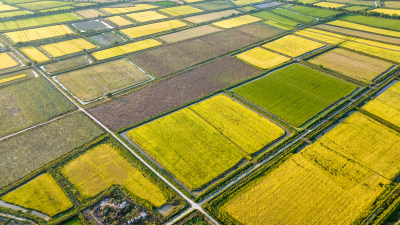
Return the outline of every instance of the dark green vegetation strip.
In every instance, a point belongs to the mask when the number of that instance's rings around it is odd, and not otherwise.
[[[336,11],[312,7],[310,7],[295,5],[291,10],[299,13],[311,16],[324,18],[335,15],[336,15],[342,12]]]
[[[400,31],[400,20],[396,19],[392,19],[379,17],[375,17],[359,15],[346,15],[342,17],[339,18],[342,20],[371,26],[376,27],[383,28]]]
[[[288,17],[292,19],[306,23],[311,22],[315,20],[315,18],[308,16],[302,14],[296,13],[292,11],[281,8],[277,8],[270,11],[272,11],[272,12],[283,16]]]

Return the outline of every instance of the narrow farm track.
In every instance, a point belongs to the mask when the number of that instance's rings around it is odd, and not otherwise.
[[[0,216],[12,219],[19,221],[25,222],[29,222],[31,224],[36,224],[34,225],[38,224],[30,220],[20,217],[18,217],[16,216],[3,213],[0,212]]]

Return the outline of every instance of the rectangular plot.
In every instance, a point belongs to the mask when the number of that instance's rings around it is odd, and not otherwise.
[[[224,10],[226,11],[222,11],[204,14],[199,15],[195,16],[188,17],[182,18],[185,20],[196,24],[208,22],[226,17],[228,17],[237,14],[238,14],[242,13],[236,10]]]
[[[32,46],[28,46],[30,47],[24,47],[19,50],[24,53],[29,58],[33,61],[35,61],[38,63],[39,63],[51,60],[46,55],[37,48]]]
[[[0,70],[5,69],[6,69],[18,66],[20,64],[8,53],[0,53],[0,62],[1,62],[0,66]]]
[[[326,8],[339,8],[347,5],[345,4],[336,3],[328,2],[320,2],[313,4],[314,5]]]
[[[379,57],[388,60],[400,63],[400,52],[388,49],[373,46],[361,43],[351,41],[348,41],[341,43],[340,46],[346,48],[365,53],[370,55]]]
[[[292,35],[288,35],[281,38],[263,45],[264,48],[267,48],[292,57],[298,57],[306,53],[322,47],[326,45],[313,41],[307,39]]]
[[[174,16],[180,16],[197,13],[203,12],[203,10],[191,6],[185,5],[183,6],[179,6],[167,8],[160,9],[158,10],[169,15]]]
[[[15,43],[22,42],[26,42],[49,38],[62,36],[68,34],[73,34],[73,32],[65,25],[57,25],[53,26],[37,28],[4,33],[9,39]]]
[[[283,56],[265,49],[258,47],[252,49],[236,55],[236,57],[246,62],[263,69],[267,69],[278,65],[290,60],[290,58]]]
[[[181,31],[170,34],[164,35],[157,38],[159,38],[169,43],[173,43],[193,38],[202,36],[220,31],[220,29],[211,26],[205,25]]]
[[[271,38],[285,32],[285,30],[272,26],[262,23],[254,23],[248,25],[242,26],[235,28],[235,30],[244,33],[253,37],[259,38],[263,40]]]
[[[157,20],[168,18],[167,16],[161,14],[154,11],[145,11],[143,12],[128,14],[125,15],[139,22],[145,22]]]
[[[73,23],[72,26],[76,27],[78,29],[82,32],[84,32],[96,30],[106,29],[111,28],[111,27],[102,21],[98,20],[92,20],[90,21],[86,21],[77,23]]]
[[[394,31],[378,28],[373,27],[355,23],[339,20],[334,20],[336,21],[328,22],[327,24],[351,29],[364,31],[378,34],[395,37],[399,38],[400,36],[400,31]]]
[[[333,36],[328,35],[321,32],[317,32],[320,30],[316,30],[311,28],[307,28],[307,29],[296,31],[295,34],[317,40],[327,43],[335,45],[345,41],[345,39],[340,38]]]
[[[34,1],[36,2],[31,2],[27,3],[17,4],[18,7],[20,7],[32,10],[39,10],[53,8],[59,7],[66,6],[74,4],[74,2],[53,1],[52,1]]]
[[[158,6],[147,4],[135,4],[135,6],[131,7],[125,7],[107,8],[103,8],[101,9],[111,14],[118,14],[131,12],[144,10],[158,8]]]
[[[91,39],[103,46],[108,46],[112,45],[116,43],[121,43],[127,41],[118,35],[114,32],[104,32],[106,33],[99,34],[92,36],[88,37]]]
[[[136,38],[162,32],[171,30],[173,29],[183,27],[188,25],[178,20],[171,20],[169,21],[168,21],[156,23],[145,25],[129,28],[124,29],[120,30],[121,32],[125,34],[131,38]]]
[[[77,57],[71,58],[69,59],[65,59],[61,61],[56,62],[44,65],[42,68],[44,70],[48,73],[51,74],[63,71],[68,69],[72,69],[78,67],[90,64],[92,62],[86,57],[88,56],[79,56]]]
[[[25,11],[12,11],[10,12],[6,12],[0,13],[0,18],[12,17],[17,16],[32,14],[31,12]]]
[[[329,17],[340,13],[340,12],[332,10],[317,8],[313,7],[309,7],[305,6],[296,5],[292,7],[291,10],[299,13],[311,16],[323,18]]]
[[[219,27],[226,28],[231,28],[247,24],[256,22],[261,21],[261,19],[250,15],[242,15],[244,16],[240,16],[217,22],[213,23],[212,25]]]
[[[280,15],[305,23],[311,22],[315,20],[315,18],[314,17],[308,16],[291,11],[283,8],[275,8],[277,9],[273,9],[270,11]]]
[[[77,38],[79,39],[74,39],[55,43],[44,45],[41,46],[41,48],[54,57],[58,57],[83,51],[83,50],[87,50],[92,49],[98,47],[82,38]]]
[[[124,26],[133,24],[132,22],[120,16],[111,16],[113,17],[108,17],[107,20],[108,20],[115,24],[119,26]]]
[[[400,21],[395,19],[386,18],[380,17],[367,16],[359,15],[346,15],[341,17],[340,16],[340,20],[362,24],[375,27],[383,28],[400,31]]]
[[[232,5],[225,1],[221,1],[217,0],[218,1],[208,1],[195,4],[195,6],[196,6],[203,9],[208,10],[219,10],[229,8],[233,7],[232,6]]]
[[[11,20],[13,21],[0,22],[0,31],[19,29],[27,28],[37,26],[47,25],[52,24],[66,22],[73,21],[81,19],[80,18],[71,13],[60,13],[62,14],[57,14],[37,17],[25,19]]]
[[[82,9],[84,10],[80,10],[74,11],[77,13],[82,16],[86,18],[95,18],[101,16],[103,16],[107,15],[103,12],[95,9]]]
[[[380,9],[375,9],[368,11],[371,12],[375,12],[388,15],[395,16],[395,15],[399,16],[400,14],[400,9],[394,9],[378,8]]]
[[[270,20],[274,21],[278,23],[280,23],[288,25],[292,27],[295,27],[301,24],[298,22],[285,17],[280,16],[270,12],[266,11],[261,11],[263,12],[260,12],[252,14],[252,15],[263,19],[268,21]]]
[[[34,70],[21,70],[23,71],[14,72],[0,75],[0,87],[2,87],[10,85],[17,82],[21,82],[37,76],[33,71]]]

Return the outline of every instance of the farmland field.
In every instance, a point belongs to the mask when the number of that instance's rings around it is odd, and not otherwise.
[[[194,5],[196,6],[203,9],[208,10],[219,10],[233,7],[229,3],[225,1],[221,1],[217,0],[218,1],[209,1],[201,2]]]
[[[203,10],[190,6],[187,5],[183,6],[179,6],[167,8],[160,9],[158,10],[169,15],[174,16],[180,16],[197,13],[203,12]]]
[[[316,40],[331,44],[335,45],[345,41],[345,39],[344,39],[326,34],[328,32],[325,32],[311,28],[307,28],[303,30],[296,31],[295,34],[306,37]]]
[[[293,28],[301,24],[298,22],[285,17],[283,17],[267,11],[263,11],[261,12],[260,12],[252,14],[254,16],[259,17],[265,20],[270,21],[275,21],[273,22],[284,24]]]
[[[334,20],[336,21],[328,22],[327,24],[351,29],[364,31],[378,34],[395,37],[400,37],[400,32],[398,31],[393,31],[380,28],[377,28],[369,26],[363,25],[345,21],[339,20]]]
[[[114,100],[92,108],[88,109],[90,113],[100,120],[107,126],[113,130],[118,130],[124,127],[144,120],[180,106],[194,100],[210,94],[219,89],[225,88],[237,83],[258,75],[260,71],[244,63],[229,56],[224,57],[199,67],[195,69],[169,78],[137,90]]]
[[[58,57],[83,51],[85,49],[87,50],[92,49],[97,47],[83,38],[77,38],[79,39],[75,39],[59,42],[49,44],[40,46],[40,47],[52,56],[54,57]]]
[[[3,160],[0,161],[0,170],[1,174],[8,174],[8,176],[0,176],[0,187],[4,187],[29,174],[58,158],[70,152],[76,148],[83,145],[104,133],[101,129],[82,113],[74,113],[72,114],[51,122],[43,126],[40,126],[16,136],[11,137],[0,142],[0,155]],[[8,172],[13,170],[13,174]]]
[[[327,8],[339,8],[347,5],[338,3],[326,2],[319,2],[314,4],[312,5],[314,5]]]
[[[183,18],[183,19],[192,23],[198,24],[207,22],[219,19],[230,16],[234,14],[240,14],[240,12],[236,10],[224,10],[226,11],[221,11],[210,13],[204,14],[188,17]]]
[[[79,18],[73,14],[69,13],[60,13],[62,14],[57,14],[32,18],[15,20],[3,22],[0,22],[0,31],[19,29],[32,27],[37,26],[48,25],[56,23],[67,22],[72,21],[79,20]]]
[[[32,2],[17,4],[18,8],[19,7],[25,8],[31,10],[39,10],[53,8],[66,6],[74,4],[74,2],[60,1],[35,1],[33,2]]]
[[[43,62],[48,61],[50,60],[48,56],[47,56],[37,48],[32,46],[28,46],[30,47],[24,47],[19,50],[22,52],[32,60],[33,60],[39,63]]]
[[[108,62],[101,64],[70,72],[57,76],[54,78],[74,96],[84,102],[89,102],[95,99],[102,97],[107,94],[123,89],[136,84],[141,83],[150,79],[150,77],[145,74],[126,60],[121,59],[114,61]]]
[[[369,11],[380,13],[383,14],[391,15],[395,15],[399,16],[400,14],[400,9],[394,9],[378,8],[380,9],[375,9]]]
[[[319,17],[323,18],[335,15],[340,13],[340,12],[332,10],[316,8],[314,7],[309,7],[297,5],[295,5],[291,10],[299,13],[315,17]]]
[[[400,63],[400,52],[383,48],[381,48],[373,46],[355,42],[351,41],[348,41],[341,43],[340,46],[343,47],[357,51],[379,57],[385,59]]]
[[[106,18],[113,23],[119,26],[124,26],[133,24],[132,22],[120,16],[114,16]]]
[[[73,34],[73,32],[67,26],[63,25],[54,25],[56,26],[43,27],[30,29],[11,32],[4,33],[9,39],[15,43],[22,42],[26,42],[56,37],[61,36],[68,34]]]
[[[387,29],[400,31],[400,21],[395,19],[384,18],[380,17],[372,17],[360,15],[345,15],[347,16],[340,17],[340,20],[357,23],[380,28],[385,28]]]
[[[32,14],[30,12],[26,11],[11,11],[9,12],[4,12],[0,13],[0,18],[12,17],[17,16]]]
[[[0,12],[5,11],[17,10],[19,8],[17,8],[13,6],[8,5],[1,3],[0,4]]]
[[[231,28],[243,25],[260,21],[262,19],[253,16],[247,15],[242,15],[244,16],[240,16],[217,22],[213,23],[214,26],[225,28]]]
[[[173,29],[183,27],[188,25],[178,20],[170,20],[168,21],[162,22],[145,25],[130,28],[122,29],[121,32],[125,34],[131,38],[136,38],[153,34],[158,33],[165,31],[169,31]]]
[[[136,21],[141,22],[145,22],[157,20],[169,18],[166,16],[161,14],[154,11],[145,11],[143,12],[134,13],[128,14],[125,15],[135,20]]]
[[[31,78],[35,77],[35,72],[34,74],[32,70],[21,70],[23,71],[14,72],[1,75],[0,76],[0,88],[4,86],[6,86],[12,84],[16,82],[20,82]]]
[[[351,11],[359,11],[364,10],[370,8],[366,6],[349,6],[347,7],[343,7],[343,9]]]
[[[89,20],[91,21],[86,21],[82,22],[74,23],[72,25],[82,32],[92,31],[95,30],[99,30],[103,29],[112,28],[101,20]]]
[[[399,105],[400,97],[400,83],[398,82],[392,85],[392,86],[377,97],[361,108],[372,114],[383,119],[384,120],[389,122],[398,127],[400,127],[400,109]]]
[[[242,53],[236,55],[236,57],[244,61],[263,69],[267,69],[283,63],[290,60],[290,58],[283,56],[265,49],[258,47],[252,49]]]
[[[193,28],[169,34],[158,37],[159,38],[164,41],[169,43],[173,43],[185,40],[202,36],[220,31],[222,31],[220,29],[207,25],[202,25],[204,26],[200,26]]]
[[[200,188],[236,164],[245,156],[259,150],[264,146],[283,135],[284,131],[271,122],[224,95],[218,95],[216,96],[136,128],[128,132],[127,136],[153,158],[178,178],[184,184],[191,190]],[[159,129],[166,126],[169,129]],[[154,140],[150,143],[145,140]],[[168,140],[168,145],[163,144]]]
[[[43,66],[44,70],[50,74],[56,73],[65,70],[70,69],[81,66],[88,65],[90,62],[87,57],[88,56],[80,56],[68,59],[67,59],[60,61],[48,64],[47,64]]]
[[[291,19],[299,21],[305,23],[311,22],[315,20],[315,18],[297,13],[294,12],[286,9],[280,8],[275,8],[277,9],[272,9],[271,12],[273,12],[277,14],[291,18]]]
[[[262,2],[265,0],[235,0],[231,2],[239,6],[251,4],[256,3]]]
[[[148,4],[136,4],[135,6],[131,7],[113,8],[103,8],[101,9],[111,14],[120,14],[125,13],[138,11],[150,9],[158,8],[158,6],[156,6]]]
[[[138,165],[129,162],[120,155],[115,147],[110,143],[106,143],[97,144],[97,145],[91,148],[85,153],[69,162],[62,168],[62,172],[75,187],[84,198],[92,197],[104,190],[113,184],[117,184],[124,187],[133,194],[152,203],[154,206],[159,207],[166,203],[167,199],[162,190],[155,182],[153,179],[149,179],[148,174],[144,173]]]
[[[345,82],[298,64],[293,64],[284,68],[269,74],[264,77],[234,89],[233,92],[247,99],[255,104],[272,113],[296,127],[298,127],[343,97],[347,96],[356,89],[355,85]]]
[[[107,15],[103,12],[95,9],[84,9],[82,10],[77,10],[76,12],[80,15],[86,18],[95,18],[99,16],[103,16]]]
[[[292,57],[297,57],[302,55],[306,53],[322,47],[326,45],[320,43],[303,38],[296,36],[292,35],[288,35],[263,45],[263,47],[267,48]]]
[[[299,153],[295,154],[271,171],[265,172],[260,176],[250,182],[240,190],[229,200],[218,207],[222,211],[243,224],[351,224],[366,218],[374,207],[374,203],[386,189],[386,185],[392,184],[389,180],[381,176],[363,164],[359,165],[337,153],[337,150],[342,151],[351,150],[351,146],[355,146],[361,155],[369,155],[365,153],[362,146],[377,146],[380,151],[384,149],[376,145],[373,130],[368,130],[368,126],[388,134],[398,141],[400,137],[381,125],[360,114],[355,114],[323,137],[315,143],[307,147]],[[381,143],[389,144],[394,140],[388,141],[382,136]],[[367,147],[367,151],[377,151],[376,148]],[[336,145],[332,140],[339,141]]]
[[[103,46],[109,46],[115,44],[116,42],[121,43],[125,41],[122,37],[118,35],[114,32],[107,32],[99,34],[92,36],[88,37],[93,40],[97,43]]]
[[[393,66],[391,63],[371,57],[342,49],[338,48],[330,51],[317,56],[308,61],[317,65],[321,65],[325,68],[336,71],[345,75],[364,82],[368,83],[372,82],[375,78]]]
[[[66,195],[58,185],[54,178],[50,174],[46,173],[39,176],[18,188],[6,194],[0,198],[5,201],[22,207],[28,209],[33,209],[48,215],[53,216],[68,209],[72,207],[73,205]]]
[[[0,62],[1,62],[0,66],[0,70],[5,69],[11,68],[19,65],[19,64],[14,58],[9,55],[9,53],[0,53]]]

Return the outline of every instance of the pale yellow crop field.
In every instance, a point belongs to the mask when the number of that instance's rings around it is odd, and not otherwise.
[[[0,4],[0,12],[5,11],[18,10],[18,8],[8,5],[1,3]]]
[[[223,28],[231,28],[247,24],[257,22],[263,20],[259,18],[249,15],[242,15],[244,16],[240,16],[233,18],[228,19],[213,23],[212,25]]]
[[[58,57],[82,51],[85,49],[87,50],[92,49],[97,47],[83,38],[77,38],[79,39],[75,39],[48,44],[46,45],[42,45],[41,48],[54,57]]]
[[[158,10],[169,15],[174,16],[180,16],[197,13],[203,12],[203,10],[191,6],[185,5],[183,6],[179,6],[167,8],[160,9]]]
[[[324,44],[307,39],[292,35],[288,35],[281,38],[263,45],[263,47],[267,48],[280,53],[293,57],[297,57],[311,51],[322,47],[325,46]]]
[[[202,36],[220,31],[222,30],[220,29],[212,26],[206,25],[202,25],[204,26],[199,26],[189,29],[184,30],[177,32],[161,36],[157,37],[160,38],[160,39],[169,43],[173,43],[193,38]]]
[[[2,200],[22,207],[28,209],[33,209],[48,215],[53,216],[70,208],[73,206],[71,202],[66,195],[62,190],[54,179],[50,174],[46,173],[37,177],[29,182],[14,190],[1,197]]]
[[[346,40],[344,39],[339,38],[332,36],[331,36],[324,34],[314,32],[312,31],[316,29],[308,28],[308,29],[296,31],[295,34],[310,38],[316,40],[331,44],[336,45]]]
[[[234,14],[238,14],[242,13],[236,10],[223,10],[225,11],[221,11],[210,13],[193,16],[183,18],[183,19],[192,23],[196,23],[197,24],[211,21],[216,20],[221,18],[230,16]]]
[[[167,16],[161,14],[154,11],[145,11],[143,12],[133,13],[125,15],[135,20],[136,21],[141,22],[145,22],[157,20],[168,18]]]
[[[18,62],[12,58],[9,54],[5,53],[0,53],[0,70],[3,69],[9,68],[13,67],[18,66]]]
[[[161,45],[163,44],[153,39],[147,39],[145,40],[139,41],[107,49],[99,51],[98,51],[91,54],[98,60],[106,59],[109,58],[129,53],[149,48]]]
[[[398,45],[391,44],[387,44],[382,42],[377,41],[373,41],[365,39],[357,38],[351,38],[351,40],[369,45],[372,45],[377,47],[390,49],[398,51],[400,51],[400,46]]]
[[[339,20],[334,20],[336,21],[328,22],[327,24],[336,26],[348,28],[356,30],[364,31],[373,33],[385,35],[387,36],[400,37],[400,32],[396,31],[389,30],[385,29],[377,28],[369,26],[359,24],[345,21]]]
[[[265,1],[263,0],[235,0],[237,1],[232,1],[233,3],[239,6],[250,4],[261,2]]]
[[[115,24],[119,26],[124,26],[133,24],[132,22],[120,16],[111,16],[113,17],[108,17],[107,19]]]
[[[304,31],[308,31],[313,32],[327,36],[330,36],[341,39],[348,39],[352,37],[345,35],[336,33],[323,30],[311,28],[307,28],[305,29],[304,30]]]
[[[339,8],[347,5],[345,4],[336,3],[328,2],[317,2],[319,3],[315,3],[314,5],[327,8]]]
[[[136,4],[135,6],[131,7],[112,8],[102,8],[103,10],[112,14],[118,14],[127,13],[131,12],[144,10],[158,8],[158,6],[147,4]]]
[[[145,25],[130,28],[122,29],[121,32],[132,38],[135,38],[144,36],[152,34],[159,33],[164,31],[168,31],[177,28],[187,26],[187,24],[182,22],[178,20],[170,20],[168,21],[167,21],[156,23]]]
[[[19,79],[24,78],[28,75],[24,74],[20,74],[22,75],[18,75],[14,76],[1,79],[0,80],[0,84],[6,83],[7,82],[14,81]]]
[[[346,48],[357,51],[372,55],[372,56],[376,56],[385,59],[390,60],[395,62],[400,63],[400,52],[388,49],[368,45],[361,43],[351,41],[347,41],[342,43],[341,42],[340,46]]]
[[[70,28],[69,28],[65,25],[54,25],[56,26],[43,27],[17,31],[4,33],[4,35],[5,35],[15,43],[22,42],[26,42],[43,39],[61,36],[68,34],[73,34],[73,33]]]
[[[283,56],[265,49],[258,47],[252,49],[242,53],[236,55],[236,57],[246,62],[263,69],[267,69],[275,66],[290,60],[290,58],[285,56]]]
[[[375,115],[399,127],[400,127],[400,82],[397,82],[373,100],[369,102],[362,108],[370,113]]]
[[[37,48],[32,46],[27,46],[29,47],[24,47],[20,49],[24,54],[32,60],[33,60],[39,63],[49,61],[50,59],[42,52]]]
[[[376,8],[378,9],[369,10],[373,12],[381,13],[389,15],[400,15],[400,9],[392,9]]]
[[[100,144],[90,149],[82,155],[66,164],[62,170],[62,172],[77,189],[84,198],[95,196],[97,194],[114,184],[120,185],[124,187],[130,192],[140,198],[147,200],[157,207],[162,206],[167,200],[159,186],[153,181],[147,177],[139,167],[123,158],[111,144],[107,143],[103,144]]]

